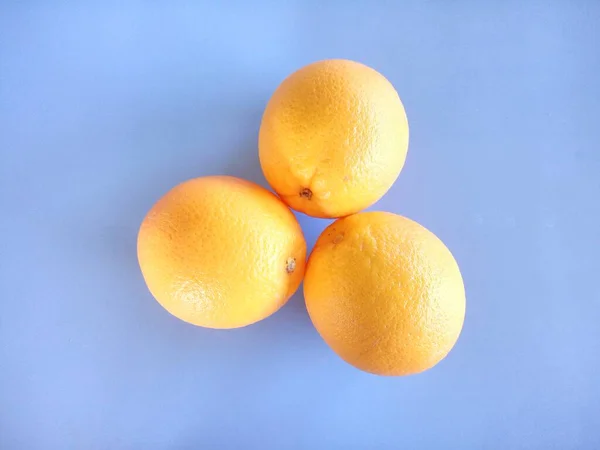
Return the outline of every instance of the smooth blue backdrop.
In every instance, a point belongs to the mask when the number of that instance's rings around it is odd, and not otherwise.
[[[600,226],[600,1],[429,1],[409,2],[375,1],[215,2],[52,2],[0,2],[0,449],[19,449],[600,449]],[[261,323],[236,331],[215,331],[190,326],[168,315],[147,292],[136,262],[136,232],[145,213],[165,191],[187,178],[210,174],[233,174],[265,184],[257,159],[257,134],[263,109],[271,93],[285,76],[306,63],[329,57],[353,58],[375,67],[393,81],[405,103],[412,128],[408,161],[396,185],[374,208],[409,215],[437,233],[453,251],[463,271],[468,297],[466,323],[458,344],[446,360],[427,373],[409,378],[382,378],[359,372],[335,357],[311,327],[300,292],[281,311]],[[327,222],[299,216],[311,246]]]

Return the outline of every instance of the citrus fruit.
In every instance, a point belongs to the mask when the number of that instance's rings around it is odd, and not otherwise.
[[[175,187],[154,205],[143,221],[138,236],[138,259],[147,286],[158,302],[173,315],[189,323],[210,328],[237,328],[254,323],[270,315],[280,308],[297,289],[303,277],[306,254],[306,244],[299,225],[289,208],[270,191],[247,181],[227,176],[211,176],[190,180]]]
[[[392,84],[380,73],[362,64],[347,60],[325,60],[305,66],[285,79],[272,96],[263,115],[259,136],[259,154],[261,166],[268,182],[281,198],[294,209],[315,217],[332,218],[345,216],[368,207],[384,195],[397,178],[405,162],[409,137],[408,123],[403,105]]]
[[[462,328],[465,312],[465,293],[460,271],[451,253],[435,235],[416,222],[395,214],[382,212],[365,212],[337,220],[321,234],[308,261],[304,283],[304,291],[308,312],[317,330],[329,346],[344,360],[362,370],[381,375],[406,375],[421,372],[432,367],[445,357],[457,340]]]

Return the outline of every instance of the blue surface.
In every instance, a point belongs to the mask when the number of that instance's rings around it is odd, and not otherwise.
[[[566,2],[395,2],[256,2],[231,9],[202,2],[132,2],[126,7],[103,1],[77,7],[73,2],[1,2],[0,19],[0,449],[525,449],[600,449],[600,259],[600,50],[600,1]],[[299,293],[275,316],[248,328],[228,332],[196,328],[171,317],[150,297],[137,266],[135,244],[138,225],[151,205],[172,186],[190,177],[220,173],[241,176],[265,184],[257,160],[257,134],[263,107],[282,78],[306,63],[329,57],[353,58],[377,68],[393,82],[403,98],[411,126],[411,143],[406,167],[394,187],[374,208],[405,214],[427,226],[448,244],[462,267],[467,291],[467,316],[462,336],[449,357],[428,373],[406,378],[382,378],[359,372],[336,358],[312,328]],[[310,246],[327,222],[300,217]]]

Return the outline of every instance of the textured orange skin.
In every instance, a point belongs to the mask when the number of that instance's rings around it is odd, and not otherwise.
[[[142,223],[138,237],[138,258],[144,278],[151,292],[160,304],[173,315],[189,323],[210,328],[235,328],[248,325],[267,317],[279,309],[297,289],[303,277],[306,255],[306,245],[300,226],[287,206],[268,190],[247,181],[227,176],[212,176],[190,180],[175,187],[155,204]]]
[[[404,164],[408,147],[409,131],[405,111],[397,92],[387,79],[376,71],[359,63],[346,60],[325,60],[308,65],[289,76],[275,91],[264,112],[259,135],[259,158],[265,177],[273,188],[292,208],[315,217],[331,218],[343,216],[360,211],[374,203],[386,193],[398,176]]]
[[[435,235],[417,223],[398,215],[382,212],[365,212],[337,220],[321,234],[308,261],[304,283],[304,291],[308,312],[319,333],[332,349],[347,362],[362,370],[379,375],[405,375],[418,373],[432,367],[445,357],[454,345],[461,331],[465,314],[465,293],[460,271],[451,253]]]

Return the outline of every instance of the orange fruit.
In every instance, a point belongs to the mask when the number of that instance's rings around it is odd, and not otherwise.
[[[288,207],[269,191],[248,181],[226,176],[212,176],[189,180],[175,187],[155,204],[143,221],[138,236],[138,259],[147,286],[156,299],[168,312],[189,323],[210,328],[234,328],[249,325],[270,315],[279,309],[297,289],[303,277],[306,254],[306,244],[298,222]]]
[[[259,136],[259,157],[264,174],[270,185],[285,202],[294,209],[315,217],[334,218],[357,212],[371,205],[384,195],[397,178],[404,164],[408,147],[409,131],[404,107],[392,84],[380,73],[362,64],[346,60],[325,60],[308,65],[289,76],[277,89],[268,103],[262,119]]]
[[[448,249],[435,235],[417,223],[401,216],[383,212],[365,212],[337,220],[321,234],[308,261],[304,283],[304,291],[308,312],[317,330],[329,346],[344,360],[362,370],[381,375],[405,375],[418,373],[432,367],[445,357],[457,340],[462,328],[465,312],[465,295],[463,283],[457,263]]]

